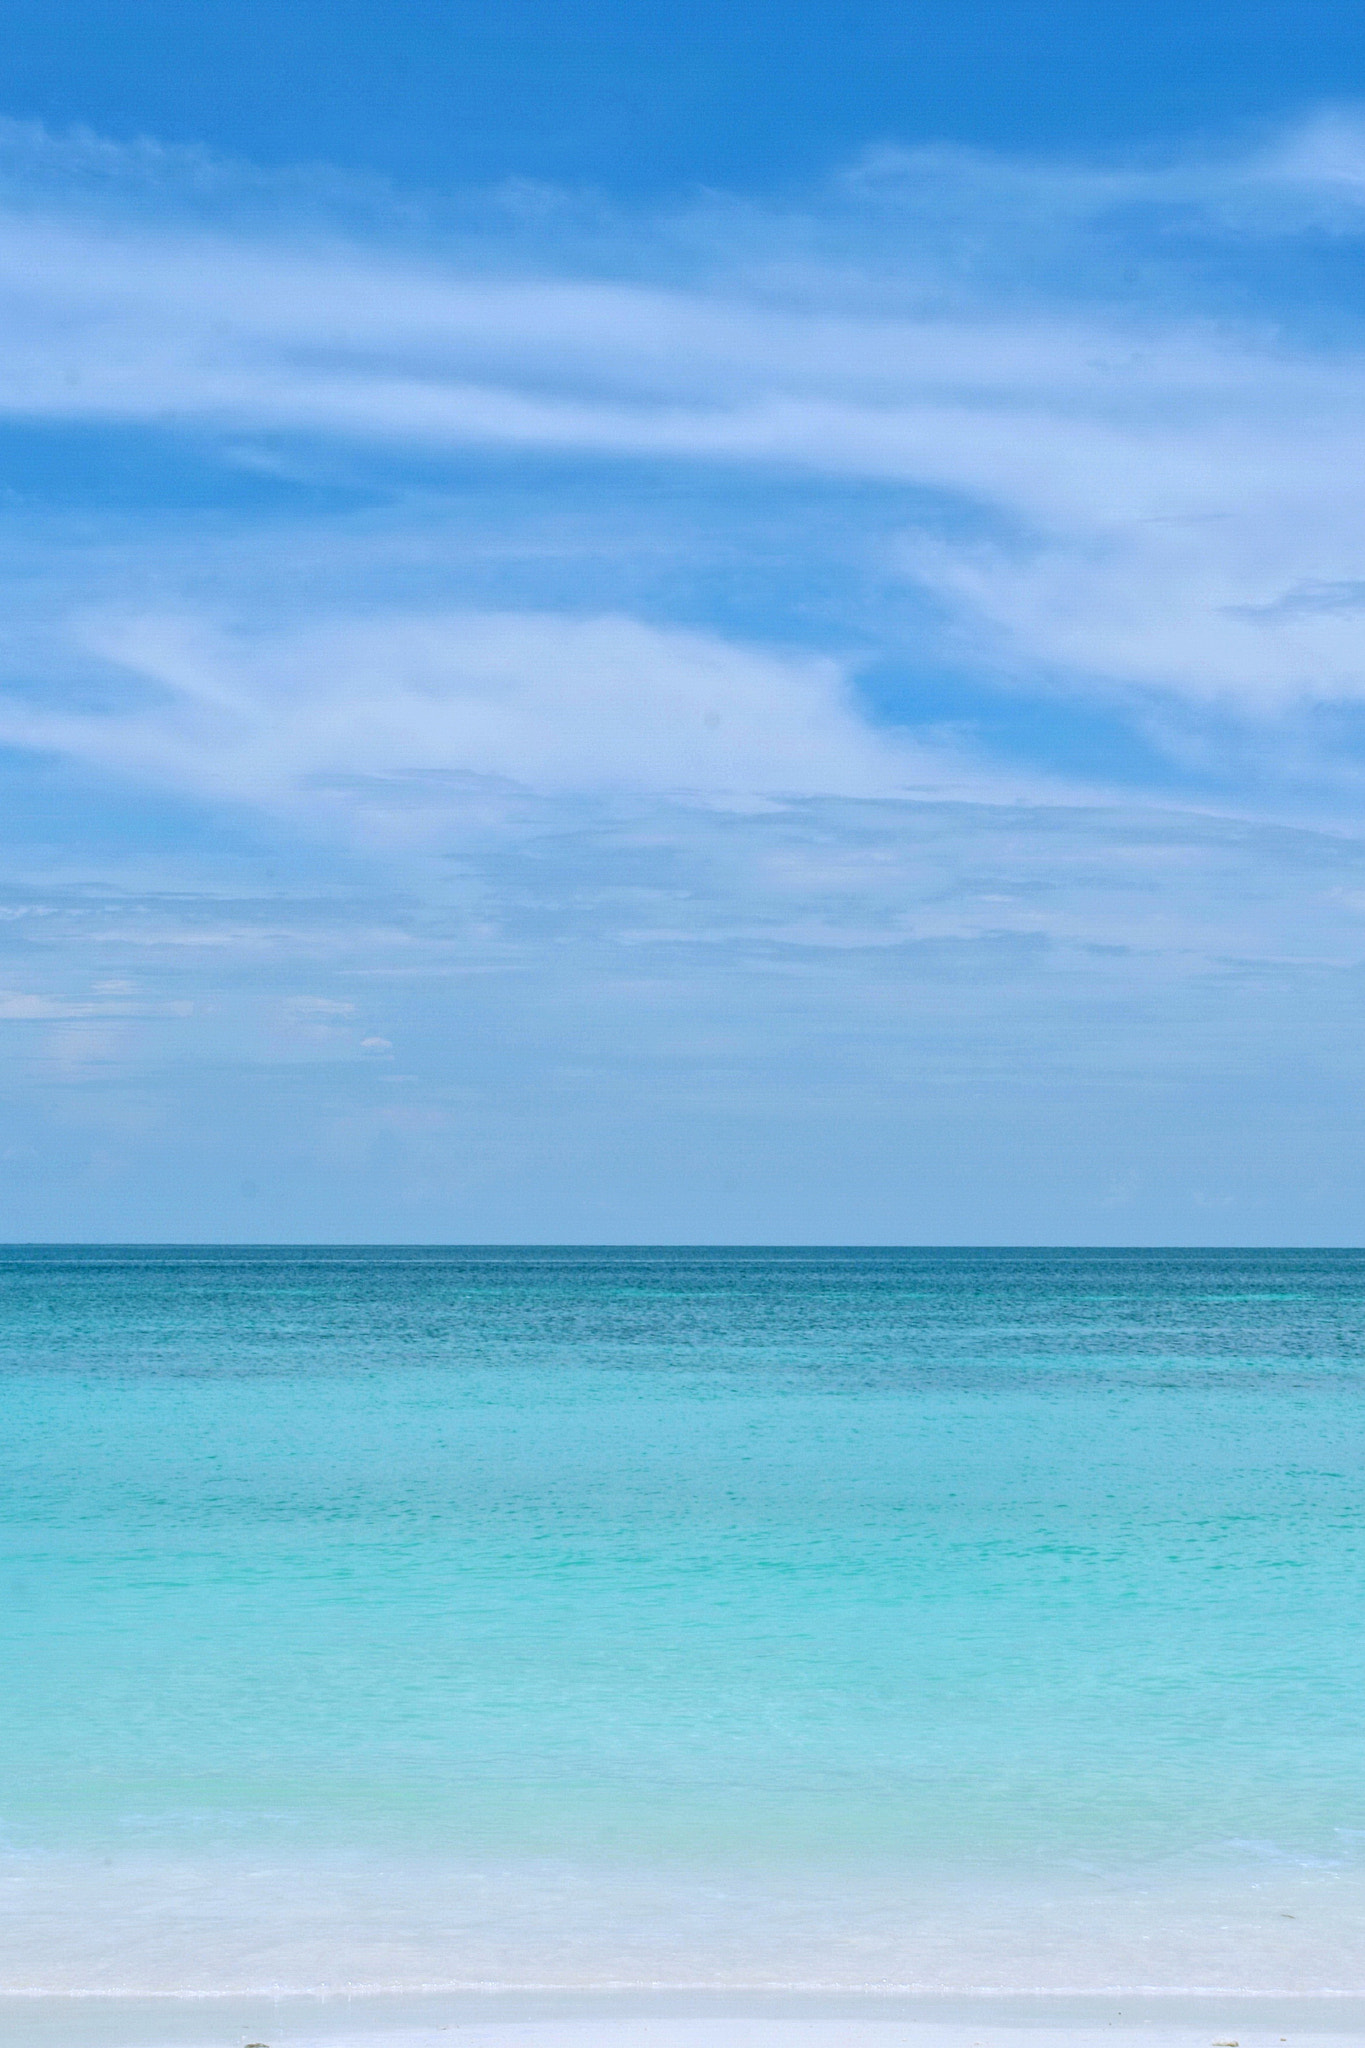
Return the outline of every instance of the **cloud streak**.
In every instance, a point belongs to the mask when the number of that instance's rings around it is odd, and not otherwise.
[[[717,205],[688,219],[600,227],[576,241],[554,217],[541,243],[495,196],[475,231],[410,235],[222,219],[194,220],[194,178],[168,156],[149,204],[145,162],[104,152],[99,206],[82,180],[93,148],[11,136],[10,204],[0,219],[0,405],[11,420],[332,443],[449,462],[470,450],[766,476],[780,491],[820,477],[913,491],[889,567],[940,619],[908,654],[954,661],[1009,689],[1138,707],[1178,704],[1254,721],[1365,699],[1365,671],[1353,609],[1312,595],[1358,585],[1365,552],[1365,348],[1349,320],[1328,338],[1296,330],[1285,248],[1365,226],[1362,126],[1339,112],[1236,156],[1133,168],[1013,164],[944,151],[874,158],[794,214]],[[737,645],[656,619],[414,619],[398,610],[385,625],[325,617],[272,649],[280,687],[264,697],[260,656],[225,653],[230,623],[131,617],[103,629],[116,660],[165,684],[164,714],[98,722],[6,713],[13,743],[105,750],[109,761],[174,777],[213,727],[223,786],[246,783],[251,728],[302,775],[345,769],[367,748],[393,771],[420,761],[475,774],[732,789],[886,789],[904,770],[886,736],[861,732],[835,657]],[[1253,249],[1262,268],[1254,317],[1236,291],[1222,307],[1190,282],[1200,252]],[[1046,251],[1081,233],[1093,259],[1049,287]],[[700,722],[708,689],[728,698],[716,739]],[[24,189],[24,154],[44,175]]]
[[[552,793],[623,791],[736,799],[824,792],[873,797],[980,776],[944,747],[933,750],[869,728],[850,702],[846,676],[832,659],[738,647],[712,634],[654,628],[623,617],[466,613],[351,619],[275,632],[210,632],[195,618],[146,616],[86,622],[85,651],[125,684],[108,709],[81,712],[15,701],[0,705],[0,743],[61,754],[204,797],[280,805],[354,798],[359,777],[369,809],[448,813],[463,780]]]

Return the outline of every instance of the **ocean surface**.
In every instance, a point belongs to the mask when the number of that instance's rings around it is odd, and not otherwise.
[[[0,1251],[0,1990],[149,1992],[473,1986],[1355,1990],[1365,1986],[1365,1253],[35,1248]]]

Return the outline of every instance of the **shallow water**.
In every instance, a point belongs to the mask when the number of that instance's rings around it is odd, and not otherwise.
[[[1365,1667],[1361,1582],[1365,1457],[1365,1253],[26,1250],[0,1253],[0,1392],[4,1440],[0,1987],[145,1990],[487,1983],[1339,1988],[1365,1986]]]

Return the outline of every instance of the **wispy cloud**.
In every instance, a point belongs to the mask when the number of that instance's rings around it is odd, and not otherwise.
[[[795,494],[816,478],[912,491],[886,571],[933,606],[939,624],[883,651],[900,660],[942,661],[1016,690],[1117,703],[1178,701],[1252,718],[1365,697],[1352,608],[1302,597],[1355,586],[1365,555],[1365,351],[1346,301],[1304,322],[1300,246],[1365,230],[1362,123],[1340,111],[1235,153],[1128,166],[1020,164],[944,151],[879,156],[787,212],[718,203],[658,222],[596,220],[577,235],[507,193],[418,225],[372,206],[361,227],[331,195],[300,219],[298,183],[279,188],[275,217],[232,221],[233,173],[195,159],[10,133],[8,208],[0,222],[0,405],[12,421],[189,429],[224,441],[323,442],[447,462],[470,450],[763,476]],[[161,706],[98,721],[9,712],[11,741],[91,750],[130,769],[181,775],[196,745],[216,751],[221,779],[245,787],[253,748],[296,775],[347,769],[369,748],[390,771],[422,762],[486,775],[751,788],[884,789],[906,772],[887,737],[862,731],[845,680],[868,643],[850,618],[845,658],[753,645],[661,618],[552,618],[536,604],[519,619],[322,614],[268,648],[232,647],[231,617],[105,621],[105,651],[167,687]],[[1243,266],[1219,299],[1211,250]],[[1048,255],[1080,238],[1088,255],[1070,268]],[[799,541],[812,574],[822,570],[808,531]]]
[[[451,776],[493,779],[544,791],[640,789],[736,796],[820,789],[882,795],[920,778],[942,783],[950,765],[869,730],[851,707],[838,665],[827,659],[735,647],[713,635],[656,629],[625,618],[461,614],[358,619],[273,634],[211,634],[191,619],[146,617],[87,625],[87,649],[138,683],[133,705],[82,715],[30,705],[0,713],[0,737],[13,744],[50,748],[211,796],[275,801],[338,790],[346,778],[367,777],[372,799],[385,778],[414,778],[405,805],[438,804]]]
[[[184,1001],[157,1005],[107,998],[85,1001],[11,990],[0,990],[0,1022],[43,1022],[85,1020],[92,1017],[111,1018],[185,1017],[192,1014],[192,1004]]]

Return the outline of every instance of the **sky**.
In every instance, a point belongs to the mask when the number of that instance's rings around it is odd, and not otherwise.
[[[915,4],[641,7],[234,0],[13,0],[0,57],[0,1239],[93,1241],[1361,1244],[1365,1230],[1365,15],[1346,5]]]

